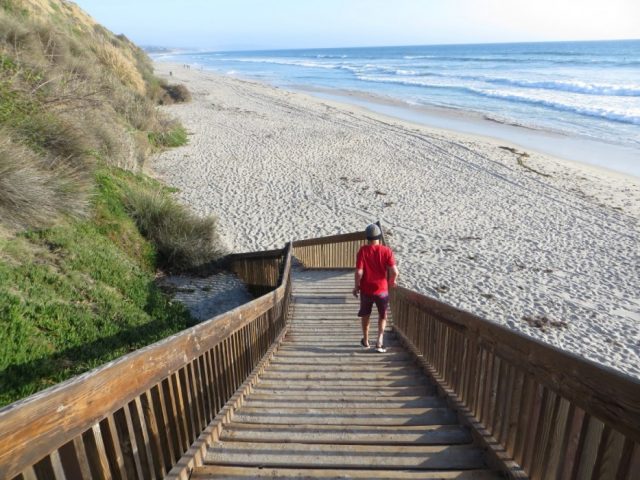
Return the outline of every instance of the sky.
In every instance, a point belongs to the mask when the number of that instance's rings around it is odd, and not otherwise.
[[[139,45],[222,50],[367,46],[452,44],[571,40],[640,39],[640,0],[313,0],[98,0],[76,0],[77,4],[114,33],[123,33]]]

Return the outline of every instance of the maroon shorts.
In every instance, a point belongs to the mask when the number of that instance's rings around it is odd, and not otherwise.
[[[375,303],[380,317],[385,316],[388,308],[389,302],[389,297],[388,293],[381,294],[377,295],[369,295],[360,293],[360,308],[358,314],[359,317],[369,316],[371,314],[373,305]]]

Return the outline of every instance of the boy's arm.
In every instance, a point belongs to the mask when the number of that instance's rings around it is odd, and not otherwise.
[[[355,284],[354,288],[352,292],[355,297],[358,297],[358,293],[360,292],[360,283],[362,279],[363,275],[363,269],[356,269],[354,278]]]
[[[388,281],[390,286],[392,287],[396,287],[397,285],[397,279],[399,275],[399,271],[396,265],[392,265],[394,266],[388,267],[389,276],[389,280]]]

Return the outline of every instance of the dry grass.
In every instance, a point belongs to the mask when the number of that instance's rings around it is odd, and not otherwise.
[[[126,50],[120,49],[109,43],[102,43],[96,47],[96,55],[106,68],[112,72],[127,85],[133,88],[135,92],[144,95],[146,91],[146,84],[134,61],[130,56],[126,54]]]
[[[9,143],[4,145],[4,150],[20,145],[20,156],[24,157],[28,150],[31,160],[20,167],[4,160],[3,168],[17,179],[15,187],[27,188],[27,182],[21,180],[30,174],[42,195],[25,192],[19,203],[21,210],[12,216],[12,225],[44,226],[50,224],[47,219],[60,217],[52,214],[38,215],[40,205],[48,204],[43,199],[58,198],[51,192],[58,188],[51,182],[50,171],[42,165],[49,165],[52,158],[56,159],[56,171],[82,172],[88,178],[96,164],[104,163],[132,170],[139,169],[150,154],[158,149],[186,142],[186,132],[157,109],[159,80],[154,77],[150,59],[123,35],[116,36],[95,22],[74,4],[61,0],[0,0],[0,126]],[[189,97],[186,89],[171,86],[170,93],[160,88],[167,98],[183,99]],[[34,203],[34,208],[26,208],[25,203],[30,198]],[[14,204],[5,198],[4,211]],[[14,188],[10,196],[17,199],[17,192]],[[84,195],[80,194],[79,203],[83,202]]]
[[[16,228],[40,227],[52,224],[64,215],[82,216],[87,212],[88,202],[88,193],[91,183],[81,170],[72,168],[62,162],[54,160],[44,161],[30,150],[9,140],[5,132],[0,129],[0,217],[5,225]]]
[[[155,245],[158,253],[158,261],[164,269],[175,272],[192,270],[219,259],[226,253],[225,249],[217,233],[215,217],[202,218],[195,215],[171,198],[166,192],[149,190],[128,191],[125,200],[125,204],[143,235]]]

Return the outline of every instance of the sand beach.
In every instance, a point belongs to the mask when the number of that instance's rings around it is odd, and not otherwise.
[[[179,190],[178,197],[199,214],[216,214],[226,244],[235,253],[281,247],[286,241],[353,231],[380,219],[397,256],[401,284],[504,325],[640,378],[640,179],[555,158],[502,141],[430,128],[374,113],[363,108],[293,92],[264,84],[165,63],[156,63],[157,75],[187,85],[193,96],[193,102],[163,108],[182,121],[189,133],[189,145],[162,153],[147,165],[154,175]]]

